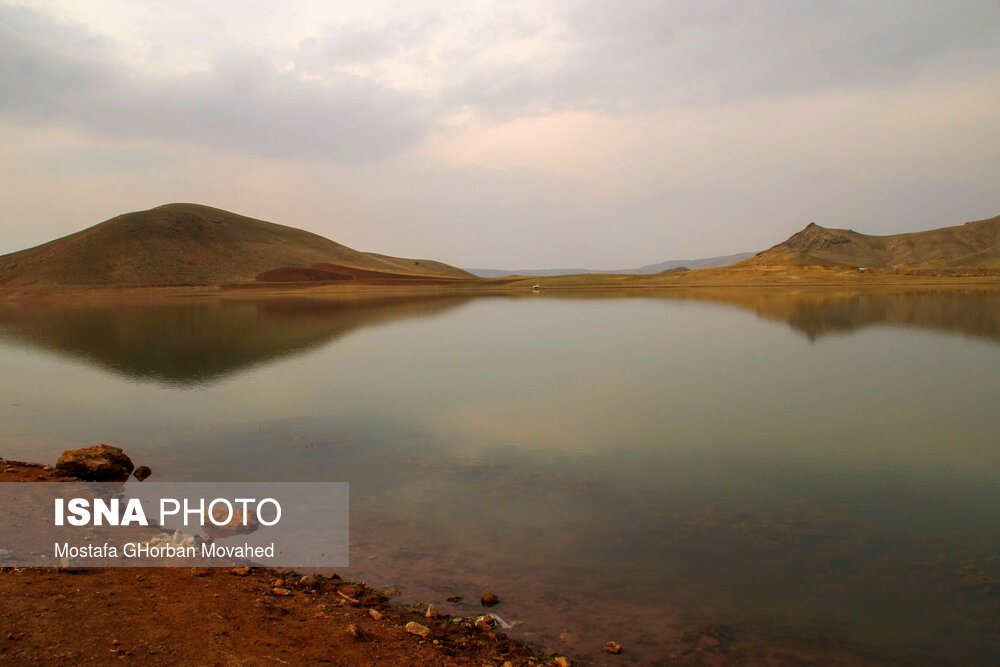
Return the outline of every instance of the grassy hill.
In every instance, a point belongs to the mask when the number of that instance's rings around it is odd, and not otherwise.
[[[1000,216],[993,218],[928,231],[884,236],[871,236],[850,230],[825,228],[812,223],[785,241],[741,263],[742,265],[797,266],[817,265],[886,268],[1000,268]]]
[[[0,257],[0,287],[39,286],[94,286],[213,285],[268,282],[387,281],[431,281],[471,279],[474,275],[440,262],[399,258],[358,251],[304,230],[246,217],[215,208],[193,204],[170,204],[151,209],[121,215],[89,228],[39,246]]]

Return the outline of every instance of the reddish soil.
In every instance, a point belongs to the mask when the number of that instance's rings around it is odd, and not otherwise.
[[[452,279],[393,273],[370,270],[327,263],[319,263],[308,267],[285,267],[268,270],[255,276],[255,280],[259,283],[273,284],[292,283],[331,283],[349,281],[356,281],[371,285],[402,284],[432,285],[451,284],[465,279]]]

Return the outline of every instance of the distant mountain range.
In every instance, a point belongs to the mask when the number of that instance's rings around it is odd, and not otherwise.
[[[826,228],[812,223],[785,241],[743,262],[743,265],[798,266],[815,265],[884,268],[1000,268],[1000,216],[992,218],[928,231],[882,236],[867,235],[851,230]]]
[[[679,260],[670,260],[633,269],[601,270],[579,268],[557,269],[521,269],[517,270],[483,269],[470,268],[465,270],[480,277],[487,278],[505,277],[514,275],[527,276],[554,276],[584,274],[655,274],[670,270],[682,268],[693,269],[710,268],[728,265],[754,257],[755,253],[750,252],[710,258]]]

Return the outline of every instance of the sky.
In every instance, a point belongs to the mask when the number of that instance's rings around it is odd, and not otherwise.
[[[123,213],[171,202],[196,202],[313,231],[358,249],[484,268],[628,268],[661,261],[763,250],[812,222],[879,235],[932,228],[1000,215],[1000,2],[992,0],[869,2],[587,2],[446,2],[202,0],[0,0],[0,254],[29,247]]]

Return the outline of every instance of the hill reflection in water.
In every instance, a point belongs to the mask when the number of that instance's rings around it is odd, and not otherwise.
[[[536,295],[479,296],[461,295],[386,296],[344,299],[296,298],[196,299],[137,302],[32,303],[18,302],[0,303],[0,340],[31,346],[77,358],[133,379],[184,387],[207,384],[254,366],[271,362],[329,343],[357,329],[446,312],[478,298],[561,299],[654,298],[722,303],[749,310],[764,319],[785,322],[814,342],[829,334],[848,333],[866,327],[882,325],[912,327],[1000,341],[1000,288],[911,289],[905,290],[722,288],[700,288],[672,290],[631,290],[590,292],[554,291]]]
[[[385,297],[362,299],[341,299],[267,298],[230,300],[198,299],[116,303],[100,302],[69,304],[39,303],[0,303],[0,340],[24,344],[74,357],[134,379],[184,387],[208,384],[237,372],[321,346],[361,328],[380,325],[402,319],[431,316],[463,305],[469,298],[436,295],[419,297]]]

